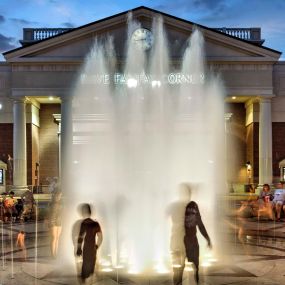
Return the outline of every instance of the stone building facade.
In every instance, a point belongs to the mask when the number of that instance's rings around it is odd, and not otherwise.
[[[71,90],[95,37],[108,34],[113,36],[116,52],[122,59],[127,33],[127,11],[74,29],[24,29],[24,36],[21,47],[4,53],[5,61],[0,63],[0,154],[5,162],[9,153],[14,158],[13,183],[14,189],[24,189],[27,185],[48,184],[49,179],[60,175],[60,161],[64,159],[64,146],[70,139],[66,131],[72,127],[70,115],[72,106],[71,97]],[[285,159],[285,62],[279,61],[281,53],[265,47],[260,36],[260,28],[244,29],[214,29],[206,27],[144,7],[132,9],[133,17],[139,21],[144,28],[151,29],[153,17],[159,13],[163,18],[166,31],[170,44],[169,50],[173,61],[179,61],[183,45],[193,30],[194,26],[198,26],[205,38],[206,61],[211,69],[221,74],[227,93],[225,100],[225,118],[227,147],[228,181],[232,184],[247,184],[248,182],[257,184],[272,183],[282,179],[280,172],[280,162]],[[250,162],[251,169],[247,169],[246,162]]]

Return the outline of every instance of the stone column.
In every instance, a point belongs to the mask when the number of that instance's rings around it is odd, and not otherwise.
[[[73,130],[72,115],[72,97],[65,96],[61,98],[61,111],[60,134],[60,151],[59,155],[60,159],[60,175],[61,183],[63,191],[69,187],[69,183],[68,183],[71,179],[70,174],[71,176],[72,153]]]
[[[26,134],[26,107],[25,98],[14,99],[13,108],[13,189],[18,192],[27,190],[27,167]]]
[[[272,130],[271,107],[271,98],[260,98],[259,103],[260,108],[259,115],[259,185],[263,185],[265,183],[272,184]]]

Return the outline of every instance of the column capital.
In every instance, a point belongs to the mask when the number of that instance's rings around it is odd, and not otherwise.
[[[28,102],[26,101],[28,101],[26,97],[14,97],[12,98],[13,102],[13,103],[20,104],[18,103],[23,103],[24,104]]]
[[[67,102],[71,102],[72,101],[74,97],[69,94],[70,95],[66,94],[61,96],[60,97],[62,103]]]
[[[258,97],[258,102],[261,103],[271,103],[273,97],[274,99],[275,95],[270,95],[272,96],[265,96],[267,97],[263,96],[265,97],[261,96],[263,97]]]

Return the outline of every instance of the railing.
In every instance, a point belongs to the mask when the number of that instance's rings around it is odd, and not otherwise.
[[[261,39],[261,28],[228,28],[225,27],[221,28],[215,28],[213,29],[229,35],[245,40],[251,41],[257,43],[261,45],[264,41],[265,40]]]
[[[42,184],[38,186],[34,185],[27,185],[27,188],[31,190],[34,194],[50,194],[54,191],[54,187],[53,189],[52,185],[42,185]],[[5,185],[5,192],[8,193],[14,190],[14,186],[12,185]],[[1,199],[1,194],[0,196],[0,201]]]
[[[23,40],[20,41],[22,45],[26,45],[34,42],[37,41],[43,40],[54,36],[60,34],[64,33],[68,31],[72,30],[72,28],[24,28],[23,31]]]

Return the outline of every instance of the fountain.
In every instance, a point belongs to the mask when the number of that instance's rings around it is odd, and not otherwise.
[[[168,52],[168,41],[161,17],[155,18],[152,26],[153,37],[148,35],[149,44],[153,45],[151,49],[144,49],[140,42],[132,39],[134,30],[142,29],[141,24],[128,15],[128,38],[124,65],[117,59],[112,39],[96,39],[92,49],[87,57],[74,91],[74,103],[73,110],[74,128],[73,161],[76,174],[72,189],[68,191],[68,200],[73,202],[69,208],[66,229],[70,234],[72,225],[77,219],[76,208],[79,203],[89,202],[95,206],[97,219],[102,225],[104,238],[99,260],[103,271],[117,272],[117,281],[120,274],[153,275],[171,273],[169,241],[170,237],[170,223],[167,216],[167,209],[176,198],[176,190],[180,182],[191,182],[196,190],[192,192],[192,199],[198,202],[202,217],[214,244],[214,255],[218,257],[217,202],[224,190],[224,132],[223,89],[220,80],[207,69],[204,60],[204,40],[200,31],[196,29],[192,32],[179,67],[173,65]],[[201,257],[206,267],[211,258],[206,256],[205,243],[201,240]],[[66,259],[75,260],[65,239],[65,247],[69,249]]]

